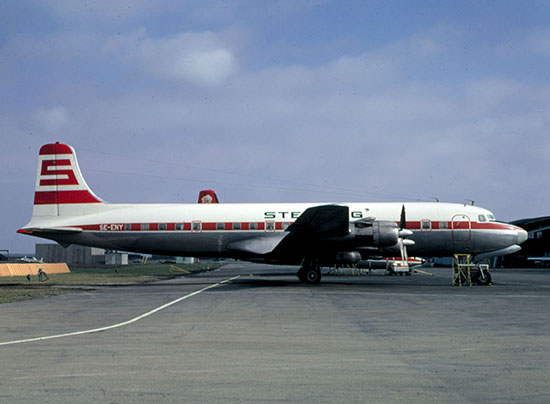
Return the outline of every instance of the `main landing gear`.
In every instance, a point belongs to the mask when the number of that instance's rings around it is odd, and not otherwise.
[[[302,267],[298,271],[297,275],[300,281],[307,284],[319,284],[321,280],[322,276],[321,272],[320,267],[317,261],[312,259],[305,259],[302,263]]]

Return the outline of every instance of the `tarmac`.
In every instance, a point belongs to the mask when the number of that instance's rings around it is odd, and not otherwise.
[[[550,403],[550,269],[500,269],[492,271],[494,286],[452,287],[450,268],[426,269],[434,276],[386,277],[381,270],[366,276],[325,276],[319,286],[304,286],[294,275],[297,268],[238,263],[225,266],[217,271],[138,286],[103,287],[92,290],[64,294],[44,299],[0,305],[0,403],[54,402],[59,403],[187,403],[517,403]]]

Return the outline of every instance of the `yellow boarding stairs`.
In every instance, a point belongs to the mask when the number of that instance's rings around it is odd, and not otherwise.
[[[463,285],[471,286],[473,281],[474,282],[479,285],[489,285],[491,282],[491,277],[489,271],[489,266],[485,264],[474,264],[470,262],[471,254],[454,254],[454,257],[452,269],[452,285],[464,286]]]

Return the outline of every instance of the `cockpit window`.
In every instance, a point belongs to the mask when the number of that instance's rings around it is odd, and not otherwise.
[[[496,221],[496,219],[494,215],[492,214],[488,214],[487,216],[490,222],[491,221]]]
[[[478,221],[481,222],[486,222],[487,220],[488,219],[484,216],[486,215],[478,215]]]

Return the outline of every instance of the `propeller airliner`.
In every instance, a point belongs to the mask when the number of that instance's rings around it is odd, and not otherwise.
[[[521,248],[519,244],[527,239],[527,233],[519,227],[497,221],[491,211],[480,207],[464,204],[436,202],[276,203],[210,203],[122,204],[105,202],[92,191],[85,181],[78,164],[75,151],[71,146],[60,143],[45,144],[40,148],[32,218],[18,233],[54,240],[64,246],[74,244],[132,252],[178,256],[225,257],[256,262],[287,265],[301,265],[296,275],[303,283],[314,284],[321,282],[321,266],[340,264],[354,264],[373,256],[400,257],[406,261],[407,253],[419,257],[451,256],[458,253],[469,254],[476,260],[513,253]],[[203,202],[217,202],[217,195],[207,193],[202,196]]]

